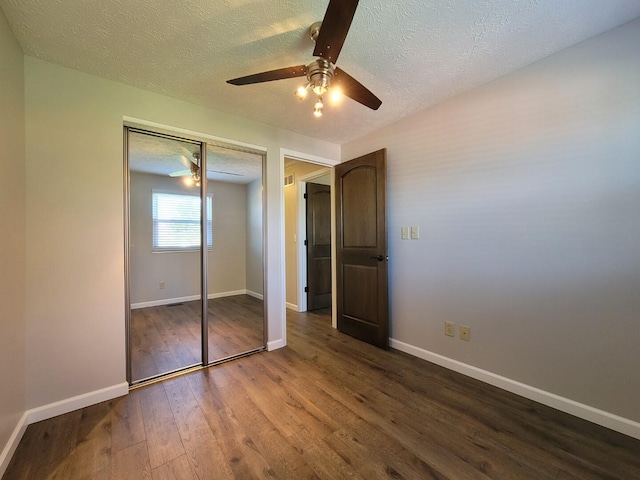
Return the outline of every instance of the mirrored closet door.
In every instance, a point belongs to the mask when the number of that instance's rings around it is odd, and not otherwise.
[[[265,344],[263,293],[262,171],[263,155],[132,128],[125,128],[125,197],[128,216],[126,231],[127,322],[128,326],[128,372],[130,384],[136,384],[193,367],[212,364],[263,349]]]
[[[215,145],[208,144],[206,148],[207,194],[211,200],[212,210],[212,237],[207,259],[208,311],[208,359],[210,363],[232,356],[252,351],[265,345],[263,286],[263,246],[262,155]]]

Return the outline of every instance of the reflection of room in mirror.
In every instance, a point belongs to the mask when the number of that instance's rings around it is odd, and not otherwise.
[[[228,148],[215,145],[207,144],[207,178],[211,180],[228,181],[226,182],[249,184],[262,178],[262,155]]]
[[[132,383],[201,363],[208,364],[264,347],[263,279],[262,186],[263,155],[258,152],[243,151],[207,143],[205,159],[200,158],[201,144],[133,131],[129,133],[129,260],[130,338]],[[206,165],[207,225],[207,317],[208,327],[207,358],[202,363],[201,299],[201,232],[200,228],[201,166]]]

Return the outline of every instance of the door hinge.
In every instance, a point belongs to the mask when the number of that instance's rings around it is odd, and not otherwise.
[[[307,246],[308,244],[307,240],[304,240],[304,245]]]
[[[303,196],[304,199],[307,199],[308,198],[307,193],[304,193]]]
[[[305,293],[308,293],[309,292],[309,288],[307,285],[304,289]]]

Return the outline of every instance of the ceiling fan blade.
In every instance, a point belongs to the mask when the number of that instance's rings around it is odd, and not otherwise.
[[[307,68],[306,65],[298,65],[259,73],[233,79],[227,81],[227,83],[234,85],[245,85],[284,79],[306,76],[307,72]]]
[[[191,169],[185,169],[187,170],[182,170],[176,171],[169,173],[169,176],[172,177],[178,177],[185,176],[193,174],[192,173]]]
[[[223,171],[215,170],[208,170],[208,172],[226,175],[237,176],[244,176],[243,174],[232,172]]]
[[[179,162],[183,164],[185,167],[190,168],[191,168],[191,166],[194,162],[188,158],[184,155],[177,155]]]
[[[362,104],[376,111],[380,106],[382,102],[373,93],[343,70],[337,67],[335,67],[334,75],[332,85],[340,88],[343,94]]]
[[[321,25],[313,55],[317,57],[321,57],[335,64],[345,40],[354,16],[358,4],[358,0],[330,0],[323,20]]]

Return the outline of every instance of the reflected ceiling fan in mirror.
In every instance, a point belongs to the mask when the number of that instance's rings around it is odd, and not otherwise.
[[[185,177],[184,182],[189,186],[194,185],[198,188],[201,184],[200,152],[195,152],[192,154],[194,161],[187,159],[184,155],[180,155],[180,159],[184,164],[189,166],[189,168],[168,173],[170,177]],[[240,177],[244,176],[243,174],[234,172],[224,171],[207,168],[207,172],[224,175]]]
[[[306,76],[308,82],[296,91],[296,95],[302,100],[306,97],[310,90],[318,97],[314,106],[314,116],[321,117],[324,104],[323,97],[328,91],[333,95],[345,95],[367,107],[377,111],[382,102],[373,93],[343,70],[335,66],[337,60],[352,22],[359,0],[330,0],[323,21],[312,24],[309,31],[312,40],[316,43],[313,55],[318,58],[308,65],[300,65],[268,71],[228,80],[227,83],[238,86]]]
[[[198,187],[200,186],[201,175],[200,172],[200,155],[198,152],[194,152],[192,155],[195,161],[191,161],[182,155],[180,156],[183,163],[188,164],[190,169],[185,169],[169,173],[169,177],[186,177],[184,181],[188,186],[194,185]]]

